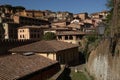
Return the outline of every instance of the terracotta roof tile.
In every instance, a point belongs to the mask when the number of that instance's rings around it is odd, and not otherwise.
[[[14,48],[8,51],[15,52],[55,52],[67,49],[71,48],[78,47],[78,45],[70,43],[60,41],[52,40],[50,41],[40,41],[26,45]]]
[[[54,64],[58,62],[57,61],[53,61],[44,57],[39,55],[40,56],[36,55],[26,56],[15,54],[16,55],[11,55],[4,57],[0,58],[0,80],[15,80],[27,75],[42,69],[49,66]]]

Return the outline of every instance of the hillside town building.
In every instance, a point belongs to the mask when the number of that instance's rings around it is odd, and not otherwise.
[[[65,28],[68,24],[69,26],[70,22],[62,21],[58,21],[56,22],[52,22],[51,25],[52,28]]]
[[[81,46],[82,46],[82,42],[81,44],[82,39],[85,34],[84,32],[76,31],[57,31],[56,36],[57,36],[57,40],[60,41],[71,43],[80,45]]]
[[[46,29],[50,27],[48,26],[22,26],[24,27],[19,27],[18,30],[18,40],[36,40],[34,41],[38,40],[41,40],[43,36],[43,29]]]
[[[84,27],[84,22],[83,22],[79,19],[74,19],[74,21],[73,19],[69,25],[67,25],[67,27],[72,29],[73,30],[80,30],[81,32],[83,25]]]
[[[17,33],[17,29],[20,25],[16,23],[3,23],[2,25],[4,26],[2,26],[4,31],[3,35],[3,39],[17,39],[18,37]]]
[[[21,12],[17,12],[16,14],[20,16],[32,17],[42,19],[45,15],[43,11],[37,10],[24,10]]]
[[[0,17],[0,23],[13,23],[14,22],[12,18],[10,17]]]
[[[14,17],[13,15],[14,22],[19,24],[22,25],[49,25],[49,22],[45,20],[38,19],[29,17],[21,16],[19,16],[15,15]]]
[[[71,29],[67,27],[63,28],[59,27],[60,28],[52,28],[46,29],[44,30],[44,34],[48,32],[51,32],[56,34],[58,30],[59,31],[71,31]]]
[[[79,14],[74,14],[74,18],[78,17],[79,18],[82,20],[84,20],[88,18],[88,13],[77,13]]]

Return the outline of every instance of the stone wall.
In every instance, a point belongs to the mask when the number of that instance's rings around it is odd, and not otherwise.
[[[120,80],[120,61],[119,63],[120,59],[120,54],[119,56],[120,52],[120,45],[119,47],[120,42],[118,42],[117,47],[116,45],[114,56],[111,54],[110,49],[111,49],[110,46],[110,40],[106,39],[108,40],[105,40],[101,41],[101,42],[96,49],[91,52],[89,59],[87,63],[87,69],[90,74],[91,75],[95,77],[95,80]]]

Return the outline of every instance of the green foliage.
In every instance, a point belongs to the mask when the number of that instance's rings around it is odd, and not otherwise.
[[[92,76],[90,76],[91,80],[95,80],[96,79]]]
[[[4,4],[6,5],[1,5],[4,6],[6,8],[12,8],[12,6],[8,4]]]
[[[96,34],[93,34],[86,36],[87,41],[86,42],[85,47],[83,51],[85,58],[86,62],[87,62],[91,51],[93,48],[94,50],[95,46],[96,48],[101,38],[101,36],[97,36]]]
[[[16,9],[22,10],[26,9],[22,6],[15,6]]]
[[[114,0],[107,0],[107,2],[106,6],[111,9],[111,7],[112,9],[114,5],[113,2]]]
[[[84,73],[82,72],[77,72],[77,73],[73,71],[71,71],[71,79],[74,80],[88,80],[88,79]]]
[[[106,23],[108,24],[108,28],[112,28],[111,29],[111,31],[109,31],[110,32],[112,37],[116,37],[114,36],[119,35],[120,29],[119,25],[120,27],[120,0],[107,0],[107,4],[106,5],[110,11],[110,13],[107,17],[107,22]],[[106,29],[107,31],[107,33],[110,29]]]
[[[3,10],[2,8],[2,12],[5,12],[5,7],[6,8],[9,10],[13,10],[13,14],[14,13],[25,10],[25,7],[21,6],[14,6],[7,4],[1,6],[4,8]]]
[[[51,32],[48,32],[46,33],[45,34],[43,37],[43,40],[55,40],[56,39],[56,35],[55,34]]]
[[[111,32],[110,27],[111,26],[107,26],[105,30],[105,33],[103,33],[107,36],[111,35],[110,34],[110,30]]]
[[[105,30],[105,34],[106,36],[110,35],[110,31],[112,31],[110,29],[112,21],[113,14],[114,2],[113,1],[115,0],[107,0],[107,4],[106,5],[109,10],[109,14],[107,16],[105,21],[104,22],[107,26]]]
[[[96,34],[92,34],[87,36],[86,37],[89,43],[96,42],[94,41],[99,38],[98,37]]]

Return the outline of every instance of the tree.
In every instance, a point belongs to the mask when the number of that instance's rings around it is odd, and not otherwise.
[[[120,29],[120,0],[107,0],[107,4],[106,4],[110,11],[110,13],[107,17],[107,19],[106,23],[108,26],[106,30],[106,33],[109,32],[112,38],[118,35],[119,35]]]
[[[12,6],[8,4],[4,4],[6,5],[1,5],[6,8],[12,9]]]
[[[113,14],[112,18],[111,31],[111,36],[113,37],[117,37],[119,33],[120,29],[120,0],[114,0],[113,3]]]
[[[113,0],[107,0],[107,1],[106,5],[109,10],[109,13],[104,21],[104,22],[106,25],[107,26],[105,30],[105,34],[106,36],[110,36],[111,30],[111,25],[113,13],[114,3],[113,5]]]
[[[25,10],[25,7],[21,6],[15,6],[15,8],[21,10]]]
[[[21,6],[15,6],[14,8],[13,6],[14,13],[17,12],[19,12],[25,10],[25,7]]]
[[[106,6],[110,9],[112,9],[114,6],[113,0],[107,0],[107,2]]]
[[[55,40],[56,38],[56,37],[55,33],[51,32],[49,32],[45,33],[45,35],[43,36],[43,40]]]

